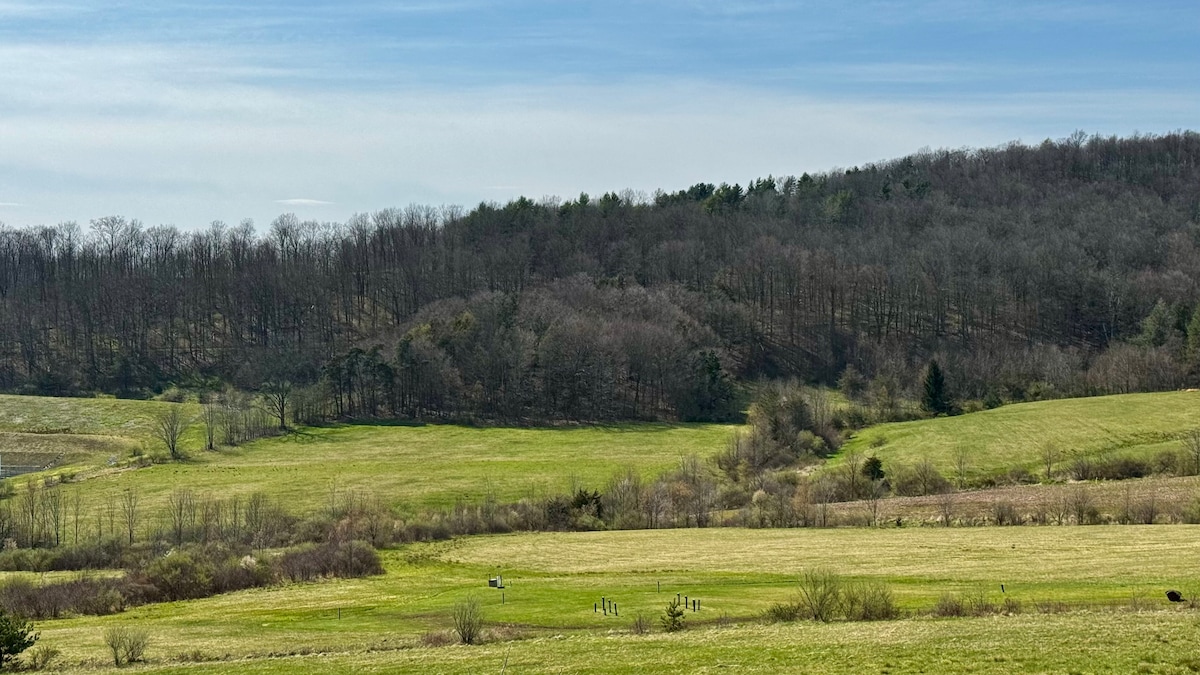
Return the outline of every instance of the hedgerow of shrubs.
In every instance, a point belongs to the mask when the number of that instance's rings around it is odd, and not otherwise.
[[[130,607],[153,602],[193,599],[288,581],[306,581],[322,577],[358,577],[382,573],[383,569],[375,549],[361,540],[304,546],[269,558],[257,558],[221,545],[187,546],[173,550],[117,577],[105,577],[85,573],[72,580],[37,585],[26,579],[14,579],[0,585],[0,608],[9,613],[39,620],[74,615],[102,615],[116,613]]]

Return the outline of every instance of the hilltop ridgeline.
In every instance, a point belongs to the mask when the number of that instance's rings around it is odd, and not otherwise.
[[[1193,381],[1200,356],[1200,133],[1124,138],[1074,136],[1060,141],[977,150],[941,150],[825,174],[753,180],[747,187],[703,184],[646,199],[630,193],[480,205],[472,210],[417,206],[356,216],[344,224],[303,222],[284,214],[259,236],[250,222],[189,233],[114,217],[47,227],[0,230],[0,390],[25,393],[146,395],[169,386],[296,386],[304,410],[324,416],[470,416],[507,420],[670,418],[729,418],[738,381],[783,377],[843,385],[879,404],[916,393],[929,358],[939,359],[951,398],[1004,400],[1177,388]]]

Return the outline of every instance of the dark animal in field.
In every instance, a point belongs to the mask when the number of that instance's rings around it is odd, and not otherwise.
[[[1183,602],[1184,598],[1180,592],[1176,590],[1168,590],[1166,593],[1168,600],[1173,603]]]

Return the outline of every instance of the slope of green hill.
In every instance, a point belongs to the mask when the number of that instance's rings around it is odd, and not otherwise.
[[[946,476],[956,475],[959,455],[965,457],[967,478],[973,480],[1021,467],[1040,475],[1044,470],[1046,449],[1052,447],[1056,471],[1063,469],[1076,457],[1135,456],[1150,459],[1163,450],[1177,450],[1184,433],[1200,427],[1200,391],[1182,391],[1055,400],[1016,404],[965,415],[879,425],[860,431],[842,448],[841,457],[852,451],[879,456],[887,464],[914,464],[927,457]]]
[[[62,457],[47,474],[69,474],[93,505],[128,489],[136,489],[147,506],[163,502],[175,488],[224,497],[261,491],[300,512],[326,505],[332,490],[369,492],[387,503],[413,508],[453,505],[458,499],[476,503],[490,495],[503,502],[567,490],[573,482],[596,490],[613,474],[629,466],[647,477],[677,465],[683,455],[712,456],[727,442],[732,426],[705,424],[627,424],[603,426],[547,428],[479,428],[450,425],[338,425],[304,429],[213,452],[204,452],[198,405],[146,401],[0,396],[0,451],[6,459],[13,453],[43,460]],[[153,432],[155,416],[171,405],[181,405],[192,424],[181,443],[190,459],[132,469],[124,465],[134,451],[160,455],[166,454]]]

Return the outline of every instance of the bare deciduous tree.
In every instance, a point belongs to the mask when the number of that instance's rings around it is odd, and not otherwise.
[[[127,489],[122,493],[121,502],[121,510],[127,535],[128,543],[130,545],[134,544],[136,533],[136,527],[140,516],[139,507],[139,496],[137,491],[133,489]]]
[[[179,446],[180,440],[188,425],[182,414],[178,405],[170,405],[158,415],[155,420],[154,432],[157,439],[162,441],[172,459],[176,460],[183,459],[184,455]]]
[[[1191,466],[1189,468],[1193,475],[1200,474],[1200,429],[1194,429],[1187,432],[1183,438],[1183,447],[1189,458]]]
[[[1058,461],[1060,453],[1057,446],[1052,442],[1048,441],[1042,445],[1040,454],[1045,470],[1045,479],[1047,482],[1051,480],[1053,475],[1053,466]]]
[[[217,433],[220,426],[221,416],[220,408],[217,403],[213,402],[203,404],[201,416],[204,425],[205,439],[205,449],[209,451],[215,450]]]
[[[954,513],[957,500],[955,493],[947,491],[938,495],[936,499],[937,508],[941,519],[944,526],[948,527],[952,524],[954,517]]]

